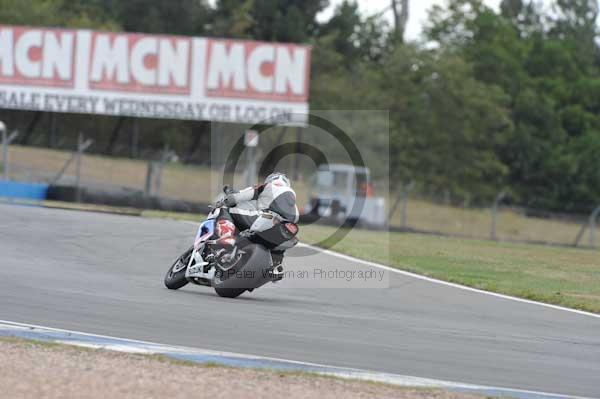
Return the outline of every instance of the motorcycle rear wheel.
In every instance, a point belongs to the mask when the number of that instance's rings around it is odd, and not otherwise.
[[[229,298],[233,299],[238,297],[243,294],[246,290],[246,289],[215,288],[215,291],[220,297]]]
[[[218,287],[221,281],[221,277],[217,274],[214,279],[213,283],[215,292],[221,297],[234,299],[238,297],[244,293],[248,289],[242,288],[224,288]]]
[[[178,262],[183,262],[187,266],[187,264],[193,251],[193,247],[192,247],[178,258],[169,269],[165,276],[164,281],[165,286],[169,289],[173,290],[177,290],[183,287],[189,283],[185,276],[187,267],[184,267],[180,270],[176,272],[172,271],[180,263]]]

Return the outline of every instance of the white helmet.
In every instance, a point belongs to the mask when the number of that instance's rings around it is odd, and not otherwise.
[[[273,184],[277,186],[290,187],[291,187],[291,185],[290,181],[286,175],[285,174],[276,172],[268,176],[265,181],[265,184]]]

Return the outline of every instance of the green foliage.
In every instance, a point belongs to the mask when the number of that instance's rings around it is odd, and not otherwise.
[[[77,28],[87,28],[112,30],[119,29],[120,25],[106,14],[99,0],[94,1],[72,0],[0,0],[0,22],[5,24],[39,26],[63,26]]]
[[[162,33],[188,35],[196,35],[203,34],[210,15],[210,9],[207,2],[203,0],[129,0],[125,1],[109,0],[94,0],[100,3],[105,11],[119,21],[125,30],[130,31],[152,33]]]
[[[407,101],[395,101],[398,106],[391,115],[395,130],[392,147],[398,154],[397,162],[393,162],[393,175],[404,180],[418,181],[425,190],[433,192],[449,192],[458,200],[490,200],[502,187],[504,177],[507,173],[507,168],[498,157],[496,151],[512,128],[509,111],[507,107],[508,99],[500,88],[488,86],[474,79],[471,67],[461,58],[451,54],[424,55],[413,49],[412,54],[398,49],[395,61],[388,67],[396,70],[390,76],[405,76],[396,80],[395,93],[401,96],[409,94]],[[387,76],[381,83],[386,84]]]
[[[237,38],[252,38],[252,29],[256,22],[251,12],[254,6],[254,0],[245,0],[241,2],[237,0],[218,0],[216,9],[213,12],[213,19],[210,30],[213,36],[219,36]]]
[[[439,43],[442,51],[453,51],[472,65],[475,77],[486,84],[500,87],[509,97],[511,117],[515,129],[508,129],[502,134],[505,138],[495,151],[500,160],[509,169],[505,185],[510,186],[518,201],[526,205],[553,209],[580,210],[588,209],[600,201],[600,178],[587,167],[594,162],[588,152],[597,150],[600,139],[598,134],[600,93],[597,80],[599,75],[597,28],[598,5],[595,1],[579,0],[573,1],[557,0],[554,14],[543,14],[532,1],[516,0],[503,0],[500,15],[486,7],[478,0],[452,0],[446,8],[435,8],[427,32],[429,38]]]
[[[316,33],[318,25],[316,21],[316,15],[328,6],[328,1],[324,0],[245,0],[241,2],[234,0],[218,0],[213,15],[213,27],[212,34],[218,36],[252,38],[257,40],[295,42],[306,42]]]

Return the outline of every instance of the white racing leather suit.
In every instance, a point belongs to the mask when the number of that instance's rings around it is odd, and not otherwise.
[[[252,232],[258,232],[267,230],[273,226],[274,219],[261,216],[266,213],[274,214],[283,221],[297,223],[299,219],[299,212],[296,203],[296,194],[292,188],[284,186],[276,182],[247,188],[236,193],[232,194],[237,206],[229,208],[229,212],[240,231],[250,230]]]

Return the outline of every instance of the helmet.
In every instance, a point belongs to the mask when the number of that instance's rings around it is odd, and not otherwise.
[[[265,181],[265,184],[273,184],[277,186],[290,187],[291,187],[291,184],[289,179],[285,174],[276,172],[268,176]]]

